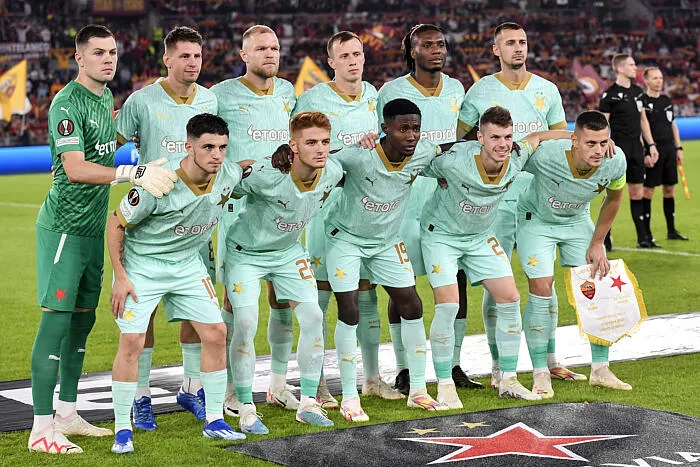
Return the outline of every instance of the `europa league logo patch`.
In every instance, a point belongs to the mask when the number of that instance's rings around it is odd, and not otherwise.
[[[593,282],[587,281],[580,285],[580,289],[583,295],[590,300],[592,300],[595,295],[596,291],[595,285]]]

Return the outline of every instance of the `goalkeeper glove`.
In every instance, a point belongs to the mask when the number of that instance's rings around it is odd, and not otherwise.
[[[115,179],[112,184],[128,182],[142,187],[158,199],[171,191],[178,178],[177,174],[173,170],[160,166],[168,160],[164,157],[147,164],[134,166],[130,165],[121,165],[117,167]]]

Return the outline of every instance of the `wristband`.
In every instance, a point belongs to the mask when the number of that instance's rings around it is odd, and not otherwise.
[[[657,145],[655,144],[657,143],[652,143],[648,145],[650,148]]]
[[[681,146],[679,146],[675,148],[678,152],[678,150],[683,150],[683,147]]]

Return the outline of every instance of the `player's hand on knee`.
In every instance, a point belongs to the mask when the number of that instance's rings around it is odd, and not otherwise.
[[[610,269],[610,265],[607,259],[603,243],[590,246],[586,254],[586,261],[593,266],[591,266],[591,278],[595,278],[597,272],[600,280],[607,275]]]
[[[279,170],[283,173],[288,173],[290,169],[293,162],[294,156],[290,146],[287,144],[282,144],[276,149],[271,158],[273,167]]]
[[[127,278],[115,278],[111,294],[111,308],[112,314],[115,319],[123,317],[124,311],[124,307],[127,296],[131,295],[134,302],[138,303],[138,299],[135,292],[133,285]]]
[[[369,132],[362,137],[360,141],[356,145],[357,147],[361,147],[365,149],[374,149],[379,139],[379,134],[373,132]]]
[[[174,185],[178,178],[177,174],[169,168],[161,167],[168,159],[164,157],[144,165],[132,166],[129,175],[129,181],[134,184],[140,186],[157,198],[159,198],[168,193],[173,189]]]

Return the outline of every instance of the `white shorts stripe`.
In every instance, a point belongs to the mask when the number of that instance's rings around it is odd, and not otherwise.
[[[62,233],[60,241],[59,244],[54,260],[53,264],[57,264],[60,259],[61,254],[64,246],[67,235],[66,233]]]

